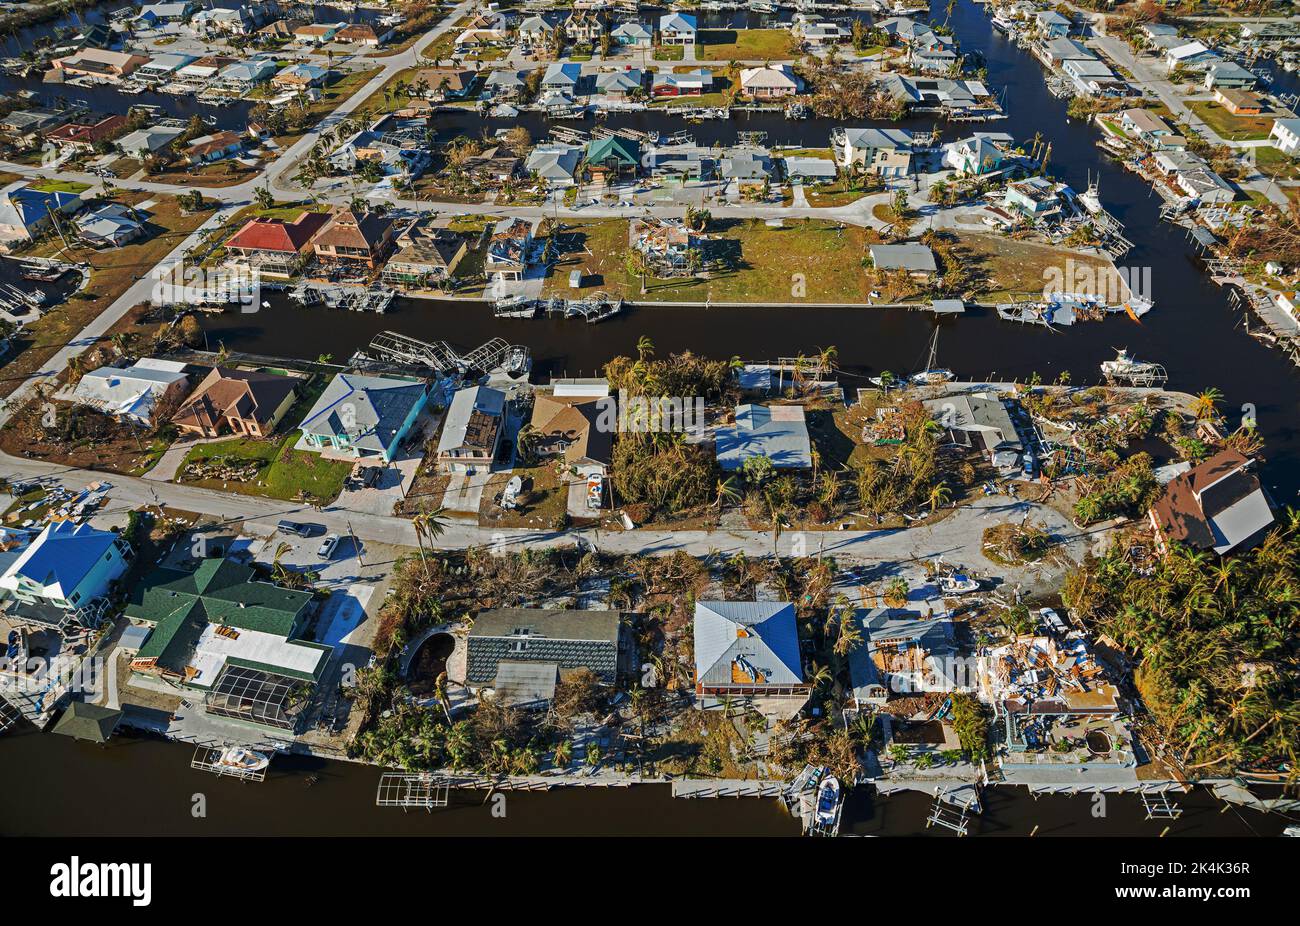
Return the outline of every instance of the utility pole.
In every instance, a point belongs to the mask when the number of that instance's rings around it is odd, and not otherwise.
[[[360,567],[365,568],[365,564],[362,554],[362,548],[356,536],[350,518],[347,523],[349,532],[352,542],[357,561]]]

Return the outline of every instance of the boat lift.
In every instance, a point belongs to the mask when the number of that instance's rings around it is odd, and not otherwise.
[[[969,814],[981,812],[978,789],[974,784],[959,787],[954,789],[938,788],[935,793],[935,802],[926,821],[926,828],[936,825],[950,829],[960,836],[968,836]]]
[[[494,338],[463,356],[445,341],[427,342],[392,331],[385,331],[374,336],[366,352],[376,359],[394,363],[429,367],[440,372],[458,372],[462,374],[470,370],[490,371],[500,368],[508,372],[518,372],[528,369],[528,348],[511,344],[500,338]]]
[[[1167,791],[1156,791],[1140,790],[1140,795],[1147,820],[1158,819],[1166,819],[1173,820],[1181,817],[1183,810],[1178,804],[1170,800]]]
[[[2,695],[0,695],[0,734],[12,726],[22,717],[21,711],[10,702]]]
[[[376,807],[401,807],[404,811],[413,808],[431,811],[435,808],[445,808],[449,805],[450,783],[446,778],[427,773],[384,772],[379,782],[376,797]]]
[[[266,779],[267,768],[249,769],[219,763],[225,749],[221,747],[214,747],[201,746],[196,749],[191,761],[191,768],[216,774],[220,777],[232,777],[245,781],[261,782]]]

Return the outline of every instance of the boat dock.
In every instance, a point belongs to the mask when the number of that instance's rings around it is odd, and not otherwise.
[[[225,749],[220,747],[201,746],[196,748],[190,764],[191,768],[212,773],[222,777],[232,777],[240,780],[260,782],[266,779],[267,768],[244,768],[220,762]]]
[[[368,357],[385,362],[402,365],[427,367],[440,372],[462,374],[470,370],[489,372],[500,370],[509,374],[526,372],[530,366],[529,350],[525,346],[509,344],[501,338],[495,338],[463,355],[445,341],[427,342],[392,331],[384,331],[374,337],[365,352]]]
[[[422,809],[428,812],[436,808],[448,807],[451,784],[447,778],[429,773],[385,772],[380,778],[376,795],[376,807],[399,807],[404,810]]]
[[[394,290],[382,287],[356,287],[327,284],[317,284],[302,282],[289,291],[289,298],[303,306],[313,306],[322,305],[328,308],[336,308],[354,311],[385,313],[397,294]]]

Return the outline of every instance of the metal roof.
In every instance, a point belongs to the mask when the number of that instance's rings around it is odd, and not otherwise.
[[[779,686],[803,684],[803,678],[794,608],[790,602],[750,602],[696,601],[694,613],[694,630],[696,673],[697,680],[706,687],[761,685]],[[747,683],[736,680],[744,676],[751,678]]]

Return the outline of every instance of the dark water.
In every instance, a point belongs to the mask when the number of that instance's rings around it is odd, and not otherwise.
[[[504,818],[493,816],[482,792],[456,792],[449,808],[431,813],[374,807],[379,769],[300,757],[278,757],[266,782],[241,783],[189,769],[190,746],[120,735],[105,748],[29,729],[0,738],[0,781],[8,795],[22,794],[22,800],[9,800],[0,821],[0,835],[279,835],[283,836],[394,835],[793,836],[799,828],[775,800],[741,799],[674,800],[667,786],[641,786],[623,789],[559,789],[549,793],[507,793]],[[1092,817],[1086,798],[1029,798],[1022,789],[986,789],[986,813],[970,818],[973,835],[1051,835],[1157,836],[1166,821],[1146,821],[1138,797],[1108,795],[1104,817]],[[843,832],[858,835],[952,835],[948,830],[924,828],[932,799],[916,792],[882,797],[858,791],[848,799]],[[1211,836],[1277,835],[1286,821],[1254,812],[1227,810],[1203,790],[1176,798],[1185,813],[1171,825],[1170,835]],[[198,820],[190,813],[196,793],[206,796],[207,816]]]
[[[477,794],[459,794],[452,809],[430,815],[373,808],[377,769],[297,758],[277,759],[275,775],[257,786],[217,780],[188,768],[188,747],[129,737],[104,749],[27,731],[0,737],[0,793],[24,795],[0,816],[0,833],[353,834],[588,833],[601,835],[682,834],[792,835],[796,828],[772,800],[679,801],[662,787],[510,795],[506,819],[493,819]],[[1125,264],[1151,267],[1156,309],[1139,325],[1117,318],[1060,332],[1007,325],[979,313],[943,322],[939,362],[966,376],[1026,377],[1037,370],[1047,379],[1068,368],[1079,382],[1096,380],[1097,364],[1121,345],[1168,366],[1172,388],[1196,390],[1213,384],[1224,391],[1229,409],[1254,402],[1270,458],[1264,476],[1286,503],[1300,486],[1297,372],[1277,353],[1244,334],[1223,293],[1198,270],[1181,232],[1156,221],[1157,204],[1141,181],[1098,155],[1092,129],[1066,120],[1065,105],[1046,92],[1037,63],[992,32],[985,17],[970,0],[960,0],[952,20],[965,50],[985,53],[991,83],[1007,90],[1011,119],[989,127],[1025,140],[1040,131],[1053,142],[1059,177],[1082,190],[1089,170],[1101,175],[1101,196],[1137,244]],[[470,347],[496,335],[531,346],[541,373],[591,374],[612,355],[632,352],[640,335],[651,337],[660,353],[688,349],[717,356],[773,357],[835,344],[852,388],[855,376],[882,369],[909,371],[921,364],[933,322],[926,314],[884,310],[646,309],[595,326],[555,320],[497,321],[485,305],[403,301],[385,317],[300,309],[277,301],[258,314],[217,316],[208,323],[211,338],[234,350],[312,358],[323,352],[345,358],[384,328]],[[1023,789],[992,789],[986,793],[987,812],[972,821],[972,833],[990,835],[1094,835],[1158,835],[1166,823],[1145,820],[1136,797],[1108,796],[1105,817],[1093,817],[1088,797],[1031,799]],[[923,828],[931,800],[917,793],[883,797],[854,793],[846,809],[846,831],[864,835],[949,834]],[[1285,821],[1247,811],[1227,810],[1203,790],[1177,798],[1185,811],[1170,832],[1183,835],[1277,835]],[[827,126],[779,121],[796,144],[824,145]],[[191,796],[199,790],[209,796],[209,816],[200,822],[190,816]]]

